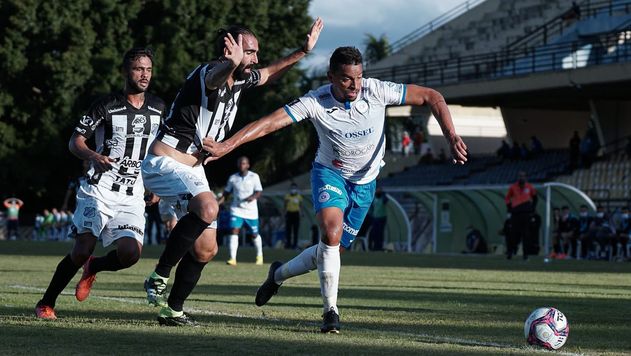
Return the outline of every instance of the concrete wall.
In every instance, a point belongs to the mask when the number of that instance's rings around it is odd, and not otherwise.
[[[529,143],[531,135],[536,135],[541,141],[545,149],[562,148],[568,148],[570,138],[576,129],[582,137],[587,129],[590,113],[586,111],[552,110],[518,109],[512,108],[502,108],[502,113],[506,127],[508,136],[513,141]]]
[[[595,101],[594,106],[602,132],[604,140],[607,143],[613,142],[625,137],[631,136],[631,101],[606,101]],[[623,146],[626,142],[622,142]]]

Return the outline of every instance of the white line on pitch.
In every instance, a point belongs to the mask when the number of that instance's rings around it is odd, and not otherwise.
[[[519,347],[512,345],[458,338],[442,336],[438,336],[429,334],[421,334],[397,331],[391,331],[390,333],[394,333],[400,335],[404,335],[413,338],[421,338],[419,341],[427,343],[446,343],[470,346],[476,346],[515,350],[542,353],[550,353],[550,351],[540,349]],[[186,307],[184,310],[197,314],[216,316],[223,316],[239,318],[254,319],[259,319],[283,321],[279,319],[266,317],[267,316],[257,317],[249,316],[241,314],[235,314]],[[90,298],[111,301],[115,301],[129,304],[148,305],[145,301],[120,297],[114,297],[91,295]],[[10,288],[41,292],[45,292],[44,288],[22,285],[9,285]],[[555,351],[553,355],[576,356],[583,356],[584,354],[575,353],[560,351]],[[363,327],[354,327],[355,330],[373,331],[377,330]],[[74,295],[74,292],[62,292],[61,295]],[[382,329],[377,331],[384,332]],[[309,325],[316,323],[307,323]]]

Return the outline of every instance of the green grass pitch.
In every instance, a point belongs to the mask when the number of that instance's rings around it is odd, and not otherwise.
[[[570,326],[569,342],[556,354],[631,354],[631,263],[614,263],[591,261],[553,261],[545,264],[541,258],[508,261],[500,256],[448,256],[353,252],[343,254],[339,298],[342,329],[340,335],[320,334],[321,300],[317,275],[310,273],[286,282],[269,304],[261,308],[254,306],[254,293],[266,276],[269,263],[276,259],[286,261],[295,255],[294,251],[265,250],[266,266],[255,266],[253,248],[239,249],[239,266],[225,266],[225,249],[206,267],[198,285],[184,307],[202,324],[197,328],[160,327],[156,321],[157,309],[146,304],[142,282],[156,262],[163,247],[147,246],[139,263],[126,271],[100,273],[89,298],[80,304],[73,295],[80,271],[58,300],[56,309],[59,319],[53,322],[34,318],[34,306],[47,286],[58,261],[72,248],[70,243],[0,241],[0,355],[151,354],[236,354],[294,354],[469,355],[525,355],[551,353],[526,346],[522,323],[533,309],[543,306],[555,306],[567,315]]]

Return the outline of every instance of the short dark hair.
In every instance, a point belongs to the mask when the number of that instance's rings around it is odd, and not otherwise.
[[[245,36],[246,35],[250,35],[256,37],[253,31],[247,27],[239,24],[235,24],[228,27],[227,29],[221,28],[217,31],[217,35],[215,39],[215,44],[214,53],[216,58],[222,57],[224,50],[225,46],[224,39],[230,33],[236,42],[239,35]]]
[[[334,72],[340,70],[342,65],[355,65],[363,63],[361,52],[355,47],[338,47],[333,53],[330,58],[329,65],[329,71]]]
[[[134,47],[126,52],[124,56],[122,61],[121,66],[123,70],[128,70],[132,62],[136,60],[141,57],[148,57],[151,61],[153,65],[153,60],[154,54],[152,49],[148,47]]]

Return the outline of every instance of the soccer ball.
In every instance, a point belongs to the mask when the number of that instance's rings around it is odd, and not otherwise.
[[[555,350],[561,348],[567,340],[569,333],[569,327],[568,322],[564,314],[555,308],[551,307],[544,307],[534,310],[528,317],[524,325],[524,333],[528,343],[532,345],[540,346],[550,350]]]

